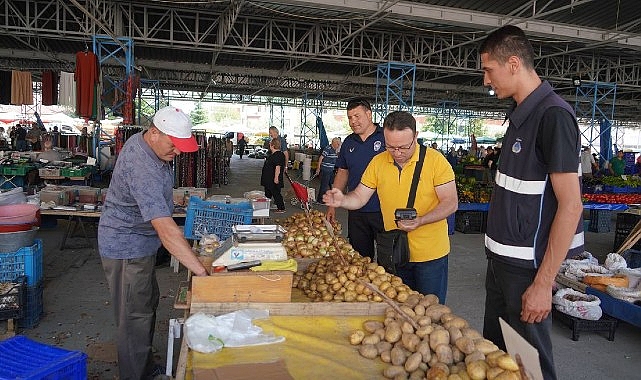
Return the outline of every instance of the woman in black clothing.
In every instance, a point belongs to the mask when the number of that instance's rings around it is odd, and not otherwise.
[[[269,148],[271,153],[266,159],[262,170],[261,183],[265,190],[265,196],[268,198],[273,198],[277,208],[276,213],[285,213],[285,207],[281,191],[284,185],[283,182],[283,175],[285,164],[285,155],[280,149],[281,146],[279,138],[274,138],[269,142]]]

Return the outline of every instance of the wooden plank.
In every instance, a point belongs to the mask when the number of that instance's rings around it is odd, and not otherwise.
[[[570,278],[560,273],[556,275],[556,282],[560,284],[578,291],[585,293],[585,291],[587,287],[587,285],[579,281]]]
[[[189,283],[185,281],[181,281],[179,285],[177,294],[176,295],[174,303],[174,308],[180,310],[186,310],[190,308],[191,298],[191,292],[189,289]]]
[[[219,315],[243,309],[268,309],[271,315],[289,315],[294,316],[298,315],[311,316],[329,316],[333,315],[352,316],[373,315],[380,316],[384,315],[384,311],[390,305],[380,302],[357,302],[353,303],[341,302],[300,302],[278,303],[195,303],[192,301],[190,313],[202,312],[215,315]]]
[[[188,357],[190,353],[187,343],[185,338],[183,337],[180,350],[179,357],[177,364],[175,380],[184,380],[186,375],[186,370]]]
[[[267,272],[236,271],[230,272],[214,273],[210,276],[192,277],[192,305],[226,302],[290,302],[293,277],[292,271],[271,271]]]

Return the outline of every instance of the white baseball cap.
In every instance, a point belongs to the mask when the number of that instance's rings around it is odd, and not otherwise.
[[[176,148],[182,152],[193,152],[197,151],[199,147],[197,142],[191,131],[193,126],[189,118],[181,109],[171,106],[167,106],[157,111],[153,118],[153,125],[161,131],[169,136]]]

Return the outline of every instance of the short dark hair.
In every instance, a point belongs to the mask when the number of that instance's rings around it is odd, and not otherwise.
[[[523,30],[513,25],[506,25],[489,34],[479,48],[479,54],[486,53],[501,63],[506,63],[510,56],[517,56],[522,60],[526,68],[534,69],[534,51],[530,42],[527,38]]]
[[[350,100],[349,99],[347,106],[347,110],[349,111],[356,108],[360,106],[362,106],[369,111],[371,111],[371,105],[366,99],[362,98],[355,98]]]
[[[388,114],[385,118],[383,124],[383,128],[389,130],[400,130],[411,129],[416,134],[416,120],[409,112],[405,111],[395,111]]]

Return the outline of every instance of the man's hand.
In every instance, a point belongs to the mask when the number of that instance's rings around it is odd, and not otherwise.
[[[331,206],[327,208],[326,215],[326,220],[331,223],[335,222],[336,221],[335,214],[335,207],[331,207]]]
[[[334,188],[331,189],[326,191],[322,198],[324,203],[330,207],[341,207],[342,201],[344,199],[345,195],[343,192],[338,189]]]
[[[546,286],[539,285],[535,281],[525,291],[522,296],[522,300],[521,321],[528,323],[539,323],[545,319],[551,311],[552,303],[552,289]]]
[[[398,228],[404,231],[409,232],[414,230],[419,227],[421,225],[419,216],[418,217],[414,219],[398,220],[396,224]]]

